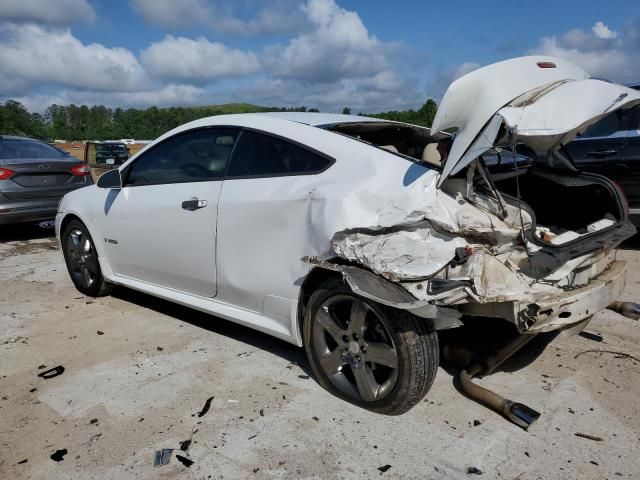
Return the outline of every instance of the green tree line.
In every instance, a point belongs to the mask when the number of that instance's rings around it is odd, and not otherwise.
[[[0,134],[24,135],[45,140],[61,139],[70,140],[104,140],[125,138],[144,139],[154,139],[169,130],[184,123],[204,117],[225,114],[276,111],[318,112],[315,108],[308,109],[304,106],[291,108],[273,107],[265,107],[241,103],[195,107],[182,107],[134,109],[110,108],[105,106],[69,105],[50,105],[43,114],[29,112],[27,108],[19,102],[9,100],[0,104]],[[395,111],[367,114],[375,117],[430,126],[436,111],[436,103],[430,99],[419,110]],[[345,107],[343,112],[351,112],[350,107]]]

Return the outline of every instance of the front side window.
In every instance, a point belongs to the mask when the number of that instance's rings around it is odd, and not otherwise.
[[[192,182],[215,180],[223,178],[228,161],[238,136],[238,131],[231,129],[201,129],[178,134],[163,142],[142,155],[128,169],[126,176],[126,185],[143,185]]]
[[[312,174],[320,172],[327,168],[331,163],[330,159],[288,142],[272,136],[252,131],[244,131],[235,150],[227,175],[233,177],[279,176]]]

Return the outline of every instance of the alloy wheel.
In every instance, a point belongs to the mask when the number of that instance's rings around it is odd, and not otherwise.
[[[398,352],[384,318],[384,314],[359,297],[342,294],[333,296],[326,300],[317,311],[312,332],[312,341],[321,368],[331,382],[343,393],[353,398],[370,402],[381,400],[392,391],[397,381],[399,364]]]
[[[91,287],[96,280],[99,273],[97,255],[89,236],[79,229],[73,229],[68,236],[65,247],[69,264],[70,273],[76,283],[80,284],[87,288]]]

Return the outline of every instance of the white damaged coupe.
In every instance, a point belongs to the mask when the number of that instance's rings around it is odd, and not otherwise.
[[[562,147],[608,113],[640,104],[640,92],[590,77],[585,71],[563,60],[532,55],[483,67],[455,81],[445,93],[432,129],[360,116],[313,113],[270,113],[215,116],[194,121],[164,134],[117,169],[104,174],[96,184],[67,194],[60,204],[55,226],[71,279],[80,292],[93,296],[107,295],[113,285],[123,285],[242,324],[304,347],[319,383],[333,394],[373,411],[388,414],[402,414],[421,400],[433,382],[439,362],[438,330],[462,326],[468,319],[499,318],[512,324],[517,337],[491,365],[469,367],[460,379],[467,392],[526,428],[538,413],[485,390],[470,381],[473,376],[489,371],[538,332],[583,328],[597,312],[608,307],[637,320],[637,305],[618,301],[625,282],[625,265],[615,257],[617,245],[636,232],[627,218],[625,199],[616,185],[601,176],[578,172]],[[515,151],[534,151],[538,160],[525,162]]]

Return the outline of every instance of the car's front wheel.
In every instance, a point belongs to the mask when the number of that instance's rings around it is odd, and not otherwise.
[[[98,259],[98,255],[92,238],[84,224],[78,220],[73,219],[65,228],[61,238],[61,242],[66,265],[70,276],[77,290],[86,295],[96,297],[108,295],[111,291],[112,287],[104,278],[101,271]]]
[[[439,363],[438,337],[429,320],[416,317],[404,311],[387,307],[355,295],[341,279],[335,278],[325,282],[312,294],[305,313],[303,329],[305,349],[316,378],[323,387],[337,396],[371,411],[391,415],[397,415],[406,412],[422,399],[433,383]]]

